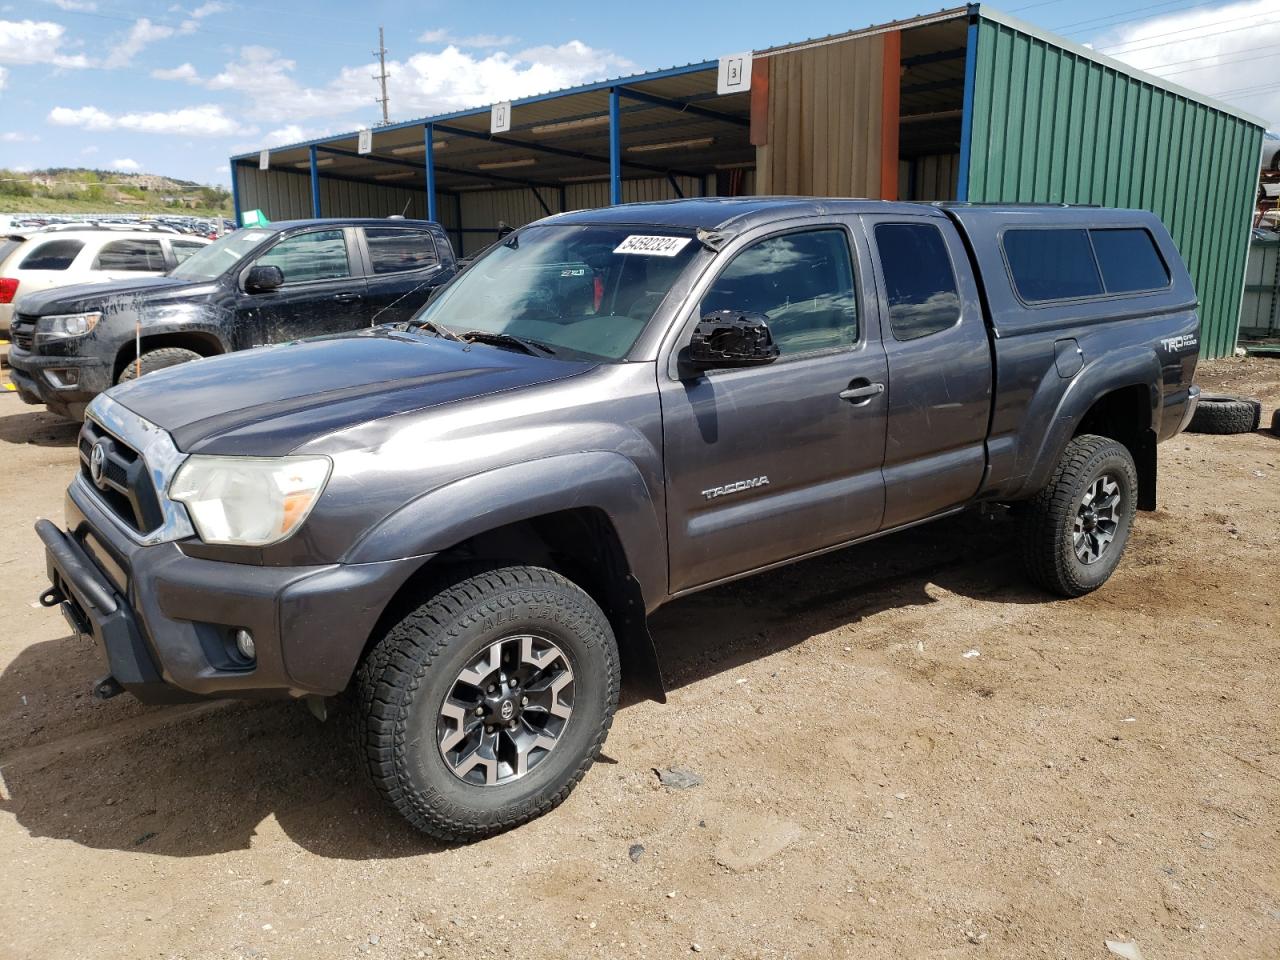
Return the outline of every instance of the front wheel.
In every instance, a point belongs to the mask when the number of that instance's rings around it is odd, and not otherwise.
[[[378,792],[416,828],[446,841],[470,841],[504,831],[546,813],[563,801],[593,763],[606,737],[618,700],[620,669],[615,637],[602,611],[584,591],[552,570],[518,565],[475,574],[434,595],[389,630],[364,661],[357,678],[357,744]]]
[[[1127,448],[1111,438],[1084,434],[1069,442],[1049,484],[1032,499],[1023,510],[1021,538],[1025,566],[1031,579],[1046,589],[1067,597],[1079,597],[1102,586],[1109,578],[1123,555],[1136,510],[1138,482],[1135,464]]]
[[[143,352],[141,357],[130,361],[120,373],[117,379],[117,384],[122,384],[156,371],[202,358],[200,354],[186,348],[166,347]]]

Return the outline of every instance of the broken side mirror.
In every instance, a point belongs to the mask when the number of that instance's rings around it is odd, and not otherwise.
[[[284,285],[284,276],[280,267],[273,265],[259,265],[251,268],[246,276],[245,283],[246,292],[253,294],[271,292]]]
[[[721,310],[704,315],[695,327],[690,344],[684,353],[683,365],[694,371],[701,371],[717,368],[733,368],[764,365],[776,360],[780,352],[772,337],[765,314],[728,310]]]

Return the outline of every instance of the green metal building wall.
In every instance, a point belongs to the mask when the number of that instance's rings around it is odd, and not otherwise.
[[[1159,215],[1181,250],[1200,297],[1202,357],[1229,355],[1235,347],[1264,128],[1255,121],[1151,82],[1080,48],[1073,50],[1007,22],[1011,18],[983,16],[981,7],[970,24],[959,198],[977,202],[1064,202],[1147,209]]]

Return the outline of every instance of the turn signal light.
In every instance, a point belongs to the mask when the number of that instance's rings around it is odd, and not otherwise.
[[[20,282],[13,278],[0,278],[0,304],[8,304],[12,303]]]

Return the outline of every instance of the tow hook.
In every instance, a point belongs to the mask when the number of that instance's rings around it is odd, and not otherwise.
[[[55,586],[51,586],[39,596],[38,601],[41,605],[47,608],[51,608],[57,606],[66,600],[65,596],[59,588]]]
[[[106,675],[93,684],[92,694],[93,698],[100,701],[104,701],[124,693],[124,688],[114,676]]]

